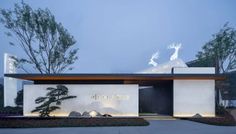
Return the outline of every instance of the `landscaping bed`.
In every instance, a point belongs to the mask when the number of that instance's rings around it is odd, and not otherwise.
[[[221,117],[203,117],[199,118],[181,118],[184,119],[196,122],[203,123],[211,125],[224,126],[236,126],[236,124],[235,120],[231,119],[233,118]]]
[[[5,107],[1,107],[0,110],[0,117],[9,116],[22,116],[23,114],[23,108],[21,107],[12,107],[9,106]]]
[[[218,116],[216,117],[199,117],[193,118],[195,117],[191,118],[180,118],[183,119],[193,121],[207,124],[211,125],[224,126],[236,126],[236,121],[232,115],[227,111],[226,110],[222,110]]]
[[[109,126],[145,126],[149,125],[149,122],[148,122],[142,118],[136,117],[138,118],[132,117],[124,117],[126,118],[118,117],[111,117],[107,118],[103,117],[97,118],[78,118],[58,117],[51,117],[47,118],[33,117],[0,117],[0,128],[33,128],[52,127],[90,127]]]

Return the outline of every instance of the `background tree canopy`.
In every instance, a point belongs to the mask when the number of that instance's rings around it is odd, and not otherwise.
[[[213,39],[206,43],[202,48],[202,50],[196,55],[198,63],[207,66],[212,66],[216,68],[216,73],[224,73],[235,69],[236,67],[236,30],[233,28],[228,26],[228,23],[226,23],[220,31],[214,35],[213,34]]]
[[[17,97],[15,99],[15,104],[19,107],[23,107],[23,89],[19,90],[17,93]]]
[[[2,9],[0,11],[0,22],[10,31],[5,34],[16,39],[17,43],[10,42],[10,45],[14,45],[16,44],[20,46],[23,50],[27,58],[17,58],[18,63],[17,66],[26,72],[29,72],[25,65],[29,65],[42,74],[44,73],[48,74],[53,73],[60,73],[72,69],[71,65],[77,60],[77,56],[76,56],[78,49],[72,49],[72,47],[76,42],[72,35],[70,35],[68,31],[63,27],[61,23],[57,23],[54,16],[52,14],[48,9],[41,9],[33,10],[30,6],[23,2],[19,5],[15,4],[14,10]]]
[[[229,27],[227,22],[223,27],[218,33],[214,34],[212,39],[209,41],[203,46],[201,51],[199,51],[197,55],[196,54],[197,59],[193,61],[186,63],[191,67],[215,67],[216,71],[216,73],[226,73],[227,79],[224,81],[216,81],[216,104],[217,108],[220,104],[219,103],[219,95],[220,93],[223,98],[231,99],[229,98],[235,98],[235,86],[234,82],[235,78],[236,60],[236,31],[233,27]]]

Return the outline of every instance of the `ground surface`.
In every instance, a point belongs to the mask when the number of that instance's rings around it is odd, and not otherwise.
[[[23,128],[17,129],[0,129],[0,134],[43,134],[41,133],[48,134],[55,134],[53,133],[60,134],[107,134],[105,133],[112,134],[164,134],[236,134],[236,127],[234,126],[235,127],[216,126],[203,124],[190,121],[182,120],[151,120],[149,126],[135,127],[84,127],[62,128],[38,128],[30,129],[32,128],[21,129]]]

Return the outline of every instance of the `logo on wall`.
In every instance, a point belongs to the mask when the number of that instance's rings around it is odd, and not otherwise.
[[[103,95],[95,94],[91,96],[91,99],[98,100],[129,100],[129,96],[127,95]]]

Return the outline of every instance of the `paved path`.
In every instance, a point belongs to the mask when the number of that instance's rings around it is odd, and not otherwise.
[[[149,126],[139,127],[93,127],[61,128],[38,128],[30,129],[32,128],[24,129],[0,129],[0,134],[236,134],[236,127],[231,127],[215,126],[202,124],[184,120],[163,120],[155,121],[151,120]]]

